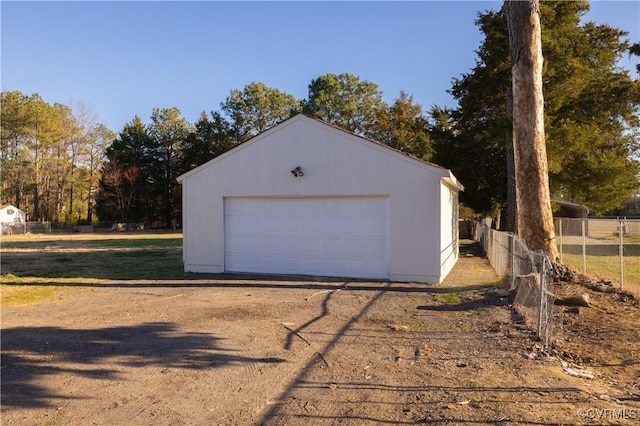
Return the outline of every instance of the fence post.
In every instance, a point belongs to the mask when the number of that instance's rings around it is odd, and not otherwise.
[[[623,251],[623,233],[624,235],[623,226],[623,219],[619,217],[619,256],[620,278],[620,290],[623,291],[624,289],[624,272]]]
[[[493,228],[488,231],[491,235],[491,257],[489,258],[489,262],[493,268],[498,272],[498,268],[496,268],[496,232]]]
[[[562,217],[560,217],[558,218],[559,226],[559,230],[560,244],[559,251],[560,263],[563,263],[563,236],[562,221]]]
[[[538,309],[538,316],[537,337],[542,338],[543,309],[544,307],[545,295],[546,259],[544,255],[540,254],[542,258],[542,262],[540,274],[540,282],[539,297],[540,297]]]
[[[510,270],[511,268],[510,275],[510,289],[516,288],[515,287],[515,237],[516,239],[515,234],[511,234],[510,237]]]
[[[582,247],[583,267],[583,273],[585,276],[587,272],[586,269],[586,240],[585,223],[586,219],[582,219],[581,223],[582,239]]]

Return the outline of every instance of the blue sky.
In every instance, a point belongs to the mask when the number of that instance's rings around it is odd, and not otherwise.
[[[448,92],[452,80],[473,67],[482,36],[474,23],[478,12],[501,7],[502,1],[483,1],[341,2],[337,1],[233,2],[210,1],[188,2],[91,2],[13,2],[4,0],[1,4],[1,90],[18,90],[26,94],[39,93],[47,102],[82,103],[93,109],[107,126],[117,132],[137,114],[147,123],[153,107],[178,107],[187,120],[194,123],[202,111],[218,110],[231,89],[240,89],[252,82],[260,82],[301,99],[307,96],[309,82],[326,73],[350,73],[377,84],[387,102],[391,102],[403,89],[427,110],[433,105],[456,106]],[[598,23],[607,23],[627,31],[632,42],[640,42],[640,1],[593,1],[587,18]],[[631,68],[633,62],[624,59],[622,65]]]

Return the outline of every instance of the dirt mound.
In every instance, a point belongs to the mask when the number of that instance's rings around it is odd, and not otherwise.
[[[558,340],[551,353],[565,360],[593,370],[599,379],[613,386],[616,390],[617,399],[621,401],[640,401],[640,300],[632,293],[619,291],[606,282],[590,280],[580,276],[577,281],[571,283],[561,282],[553,285],[557,297],[569,297],[577,295],[585,295],[589,302],[589,307],[576,306],[572,307],[556,306],[561,316],[560,332],[557,336]]]

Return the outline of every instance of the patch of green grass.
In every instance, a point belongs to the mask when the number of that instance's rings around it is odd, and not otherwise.
[[[497,279],[485,282],[482,285],[486,287],[495,286],[501,286],[503,283],[503,279],[501,278],[497,278]]]
[[[109,281],[104,279],[84,278],[57,278],[35,277],[21,277],[10,274],[6,274],[1,277],[1,282],[0,284],[9,286],[10,285],[14,286],[23,285],[37,285],[48,286],[67,287],[80,286],[88,284],[99,284],[108,282]]]
[[[30,303],[52,297],[56,290],[63,287],[99,284],[112,280],[170,279],[183,277],[182,244],[182,235],[177,233],[141,234],[120,233],[118,234],[65,234],[23,235],[3,238],[0,250],[2,258],[2,270],[0,300],[0,304]]]
[[[6,274],[1,277],[0,288],[0,306],[5,306],[22,305],[42,302],[53,298],[58,291],[72,287],[77,287],[81,288],[88,285],[92,286],[109,282],[106,280],[98,280],[91,278],[57,278],[35,277],[21,277],[10,274]]]
[[[460,303],[461,299],[461,295],[458,293],[444,293],[446,294],[442,294],[434,295],[433,297],[434,301],[444,304],[456,304]]]
[[[30,304],[40,302],[52,298],[57,291],[57,287],[47,286],[10,286],[2,285],[0,289],[0,305],[5,306]]]
[[[153,250],[136,250],[132,251],[118,252],[113,253],[113,257],[132,258],[144,258],[165,257],[168,255],[167,251]]]
[[[165,238],[146,238],[142,237],[138,238],[113,239],[101,240],[95,240],[95,247],[132,248],[145,248],[168,247],[182,247],[182,239],[180,234],[174,234],[181,237],[177,237]]]
[[[586,264],[586,275],[593,278],[611,281],[613,285],[619,286],[620,282],[620,259],[617,253],[608,255],[598,254],[590,255],[587,247]],[[623,276],[625,289],[640,293],[640,253],[634,256],[625,254],[623,257]],[[583,258],[581,253],[570,253],[564,252],[562,258],[563,262],[576,273],[583,274],[584,270]]]

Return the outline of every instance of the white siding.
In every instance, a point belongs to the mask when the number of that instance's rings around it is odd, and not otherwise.
[[[452,189],[442,182],[440,188],[440,196],[441,202],[440,215],[440,230],[441,234],[440,241],[440,247],[441,251],[440,256],[440,267],[441,273],[440,282],[448,274],[458,260],[458,242],[459,238],[458,221],[458,192]]]

